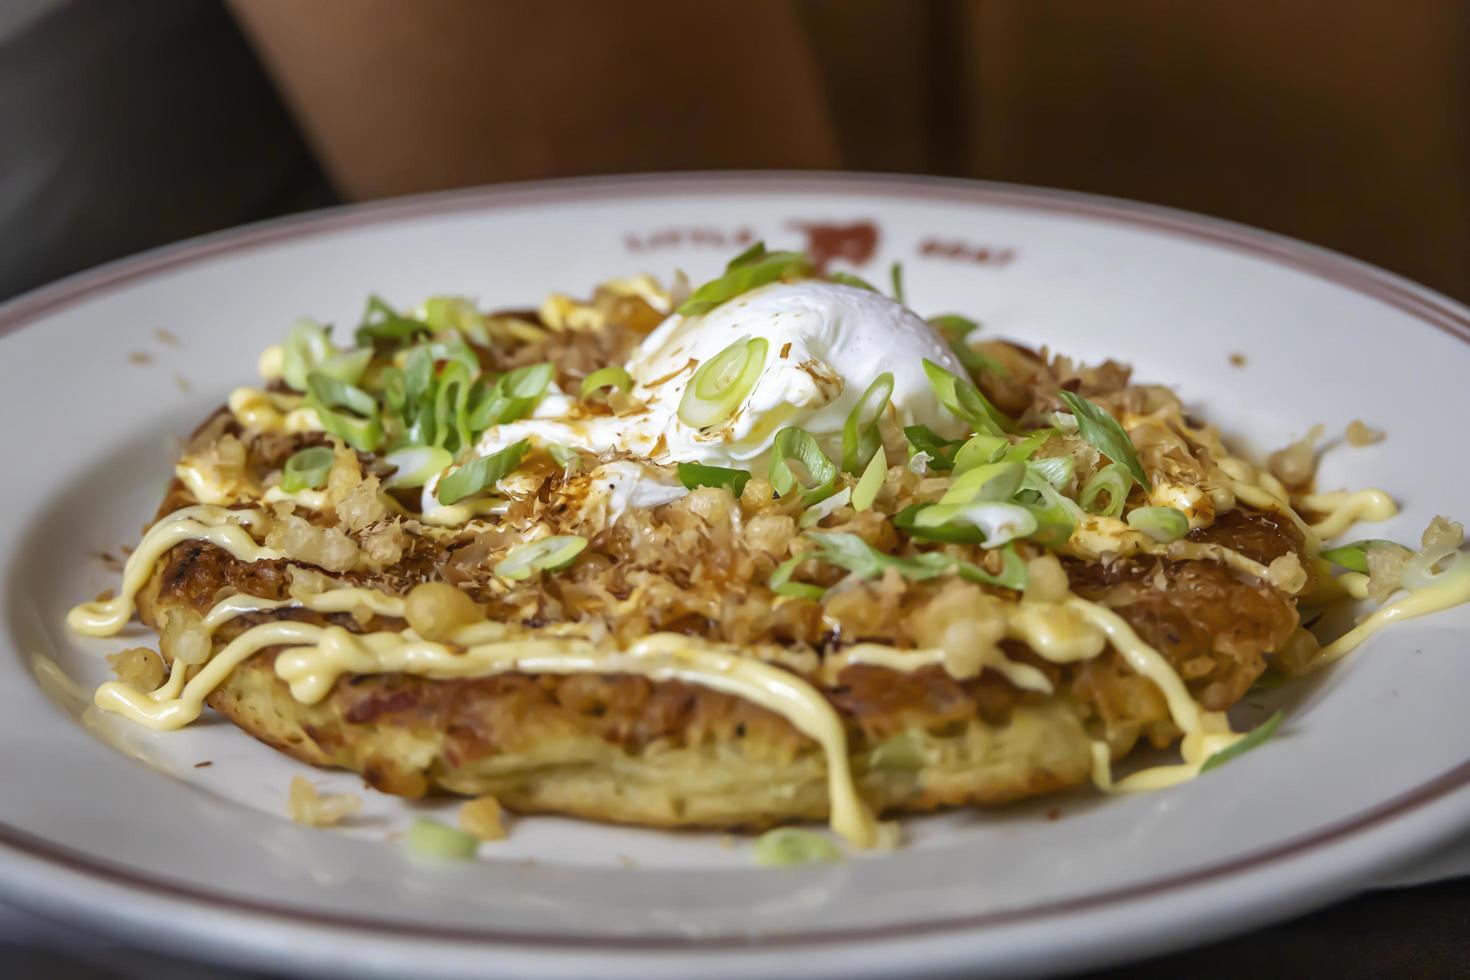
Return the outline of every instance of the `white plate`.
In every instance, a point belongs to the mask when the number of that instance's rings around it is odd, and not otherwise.
[[[167,950],[283,969],[412,975],[858,976],[1037,971],[1092,965],[1203,941],[1335,899],[1470,825],[1470,727],[1462,723],[1470,666],[1462,648],[1469,609],[1391,629],[1326,676],[1276,697],[1289,719],[1272,745],[1179,790],[1110,800],[1083,794],[997,813],[964,812],[911,821],[909,847],[818,869],[761,870],[715,835],[663,834],[540,818],[518,821],[511,839],[468,866],[418,865],[385,840],[413,808],[373,794],[368,818],[346,831],[305,830],[283,818],[286,783],[301,768],[218,721],[159,736],[85,710],[89,688],[107,674],[101,657],[131,640],[77,642],[61,628],[66,608],[116,581],[93,554],[134,541],[167,476],[172,443],[250,374],[257,353],[301,313],[352,325],[371,290],[401,305],[431,293],[462,292],[497,306],[534,304],[547,290],[579,291],[608,276],[683,267],[698,279],[755,236],[781,246],[840,246],[874,280],[901,258],[911,302],[924,312],[966,311],[992,331],[1091,358],[1111,355],[1136,363],[1139,378],[1170,382],[1214,421],[1258,447],[1281,444],[1317,421],[1338,432],[1354,417],[1389,430],[1384,445],[1328,453],[1321,484],[1381,484],[1403,498],[1404,515],[1373,534],[1412,539],[1433,512],[1464,513],[1470,456],[1457,450],[1470,365],[1470,312],[1396,277],[1298,243],[1175,212],[1066,194],[935,180],[779,175],[641,178],[516,186],[339,210],[198,240],[74,278],[0,309],[0,388],[6,477],[0,492],[4,655],[0,659],[0,891],[5,898]],[[800,230],[811,223],[859,226],[845,235]],[[355,780],[338,774],[321,783],[357,789]]]

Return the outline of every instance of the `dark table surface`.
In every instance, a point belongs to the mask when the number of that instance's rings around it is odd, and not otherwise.
[[[1201,980],[1255,978],[1447,978],[1470,977],[1470,878],[1370,893],[1297,919],[1188,951],[1081,976],[1105,980],[1161,980],[1187,977]],[[231,970],[114,947],[67,947],[65,925],[42,924],[42,945],[0,945],[0,976],[12,980],[168,980],[197,977],[203,980],[256,980],[266,975]]]

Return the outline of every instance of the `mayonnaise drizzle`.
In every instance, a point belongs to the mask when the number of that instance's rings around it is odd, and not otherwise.
[[[187,541],[204,540],[226,551],[239,561],[250,562],[283,557],[280,553],[257,544],[245,529],[254,527],[264,520],[264,515],[255,510],[231,510],[211,505],[195,505],[175,511],[155,524],[146,534],[126,562],[119,594],[112,599],[82,603],[72,609],[67,616],[68,626],[77,632],[94,637],[112,636],[122,630],[136,610],[136,596],[151,576],[158,560],[175,546]]]
[[[1360,521],[1382,521],[1394,517],[1398,512],[1398,507],[1389,495],[1379,489],[1366,489],[1353,492],[1344,491],[1301,495],[1297,499],[1298,505],[1307,511],[1325,515],[1321,520],[1311,525],[1313,531],[1324,539],[1331,539],[1341,534]]]
[[[1470,601],[1470,556],[1457,552],[1454,559],[1458,563],[1454,569],[1444,572],[1430,584],[1413,590],[1377,610],[1348,632],[1321,649],[1308,665],[1308,671],[1314,671],[1338,660],[1355,649],[1371,636],[1392,622],[1421,616]],[[1357,582],[1353,581],[1343,583],[1352,592]],[[1366,577],[1360,576],[1363,588],[1366,593]]]

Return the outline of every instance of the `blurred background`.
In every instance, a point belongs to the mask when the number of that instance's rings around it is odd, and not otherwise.
[[[118,256],[219,228],[328,204],[511,180],[639,171],[747,168],[821,168],[941,174],[1083,190],[1171,205],[1252,224],[1343,251],[1470,301],[1470,5],[1460,0],[1286,0],[1245,4],[1128,0],[1094,3],[1048,0],[625,0],[514,2],[451,0],[3,0],[0,24],[0,299]]]

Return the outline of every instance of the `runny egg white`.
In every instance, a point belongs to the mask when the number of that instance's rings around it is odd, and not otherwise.
[[[885,371],[895,379],[888,414],[896,425],[923,424],[948,437],[962,434],[963,425],[940,405],[922,367],[925,358],[963,377],[964,370],[941,336],[921,317],[894,300],[873,291],[821,281],[807,280],[763,286],[697,316],[671,315],[633,351],[625,366],[635,383],[630,394],[645,407],[627,415],[578,417],[575,401],[559,391],[546,395],[530,418],[494,427],[482,434],[476,452],[484,457],[525,438],[537,445],[554,443],[598,454],[623,453],[659,464],[691,462],[765,472],[777,431],[789,425],[813,434],[830,459],[840,459],[843,424],[872,381]],[[697,367],[745,336],[767,340],[766,362],[747,398],[728,419],[704,429],[688,426],[677,414],[684,392]],[[634,501],[673,499],[678,490],[644,467],[633,465],[606,475],[609,522]],[[424,488],[425,511],[436,508],[437,477]]]

